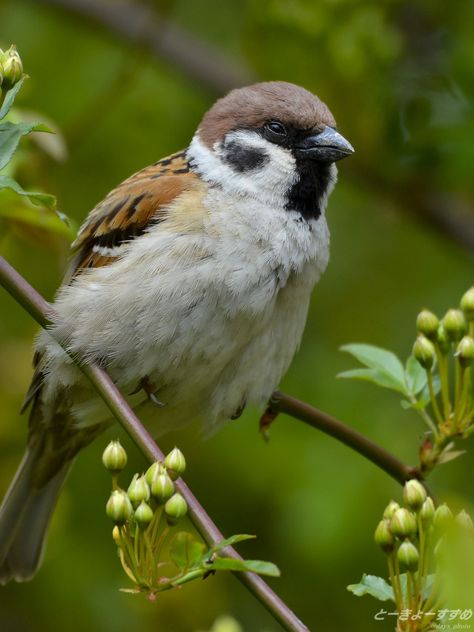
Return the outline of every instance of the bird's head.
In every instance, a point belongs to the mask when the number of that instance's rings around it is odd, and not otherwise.
[[[265,82],[234,90],[216,102],[204,116],[190,147],[189,154],[192,163],[204,179],[242,196],[248,196],[275,204],[282,204],[289,210],[297,211],[307,219],[317,219],[336,180],[335,162],[353,153],[353,147],[336,129],[335,119],[325,104],[317,97],[304,88],[285,82]]]

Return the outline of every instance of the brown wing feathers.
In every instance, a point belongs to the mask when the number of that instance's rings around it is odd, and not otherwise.
[[[160,211],[190,186],[196,175],[191,171],[184,152],[180,152],[161,160],[133,175],[110,193],[90,214],[80,230],[77,238],[73,244],[73,250],[77,253],[72,265],[72,274],[77,273],[82,269],[107,265],[119,255],[119,245],[141,235],[154,222],[159,221]]]

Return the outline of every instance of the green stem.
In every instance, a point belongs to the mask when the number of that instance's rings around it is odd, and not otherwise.
[[[443,355],[437,346],[436,351],[438,363],[438,368],[440,377],[444,416],[444,420],[447,424],[450,418],[451,408],[449,389],[449,373],[448,358]]]
[[[437,397],[434,390],[433,381],[433,376],[431,368],[430,370],[427,370],[427,380],[431,402],[435,416],[439,424],[443,424],[443,418],[438,404]]]
[[[422,408],[415,407],[416,412],[417,412],[429,428],[433,434],[436,439],[439,435],[439,431],[431,417],[428,414],[425,409],[420,409]],[[412,404],[417,404],[418,400],[414,396],[410,396],[410,400]]]
[[[387,559],[390,579],[395,598],[396,607],[398,612],[401,611],[403,606],[402,601],[402,597],[400,593],[394,568],[394,562],[393,553],[388,556]]]

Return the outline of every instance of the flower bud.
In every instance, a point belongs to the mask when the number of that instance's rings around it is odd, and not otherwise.
[[[420,511],[420,515],[422,522],[425,527],[429,525],[433,519],[435,511],[434,503],[431,497],[427,497],[422,506]]]
[[[158,460],[149,467],[145,474],[146,481],[151,488],[153,482],[159,474],[161,474],[165,471],[162,465]]]
[[[153,519],[154,514],[152,509],[146,502],[142,501],[136,510],[134,514],[134,518],[136,522],[141,529],[145,529],[149,525]]]
[[[113,474],[118,474],[124,469],[127,463],[127,455],[125,449],[121,446],[120,442],[117,440],[110,442],[104,451],[102,457],[102,461],[106,469]]]
[[[106,515],[117,524],[122,524],[126,522],[133,512],[133,508],[127,494],[122,490],[114,490],[111,494],[106,506]]]
[[[173,525],[177,523],[180,519],[186,515],[187,511],[187,504],[185,500],[181,494],[175,493],[166,503],[164,508],[167,520],[169,524]]]
[[[114,541],[117,546],[120,546],[121,542],[121,538],[120,531],[117,525],[115,525],[112,531],[112,536]]]
[[[436,315],[432,312],[424,308],[418,315],[416,323],[417,325],[417,331],[425,336],[430,339],[435,339],[439,325],[439,321]]]
[[[416,359],[422,367],[428,370],[432,368],[435,360],[435,349],[433,343],[424,335],[420,334],[417,338],[414,344],[413,349],[413,354]]]
[[[154,498],[161,504],[165,503],[169,499],[170,499],[174,492],[174,486],[173,482],[170,477],[167,473],[162,473],[164,474],[159,474],[157,478],[153,481],[151,488],[151,492]]]
[[[463,312],[458,309],[450,309],[443,318],[442,323],[448,340],[456,342],[460,340],[466,331],[466,321]]]
[[[404,541],[400,546],[397,552],[397,557],[399,562],[402,567],[408,570],[412,571],[416,571],[418,567],[419,559],[419,554],[417,549],[413,543],[409,541]]]
[[[452,520],[453,516],[451,511],[445,503],[439,506],[438,506],[434,514],[433,520],[435,528],[439,530],[444,530],[449,524]]]
[[[474,286],[467,290],[463,296],[461,300],[460,306],[464,313],[465,317],[467,321],[474,321]]]
[[[439,349],[443,354],[447,354],[450,349],[450,342],[444,327],[441,323],[438,329],[436,341]]]
[[[374,536],[375,543],[386,553],[389,553],[393,550],[395,541],[392,533],[390,529],[390,521],[387,519],[385,519],[380,521],[375,531]]]
[[[385,509],[383,514],[383,518],[387,519],[391,519],[396,510],[400,508],[399,504],[393,500],[392,499]]]
[[[143,475],[139,477],[138,474],[135,474],[129,487],[127,491],[129,498],[135,506],[139,505],[143,501],[148,501],[150,497],[150,490],[145,478]]]
[[[404,508],[399,508],[394,513],[391,520],[391,530],[394,535],[400,538],[406,538],[415,535],[417,531],[416,519],[413,513]]]
[[[419,481],[415,479],[411,479],[405,483],[403,491],[403,498],[406,505],[411,509],[415,511],[420,510],[427,496],[426,491],[424,487]]]
[[[474,524],[471,518],[468,513],[464,510],[463,510],[457,514],[456,518],[456,522],[461,528],[471,532],[474,531]]]
[[[3,69],[2,73],[3,75],[3,88],[10,89],[20,80],[23,74],[23,64],[14,44],[8,50],[1,54],[0,59],[0,63]]]
[[[166,457],[164,463],[172,480],[175,480],[181,476],[184,472],[186,468],[186,464],[185,459],[183,453],[179,449],[175,447]]]
[[[464,368],[468,367],[473,363],[474,359],[474,339],[470,336],[464,336],[459,343],[455,354],[457,357],[461,366]]]

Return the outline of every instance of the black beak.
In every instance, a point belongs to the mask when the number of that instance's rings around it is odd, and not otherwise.
[[[307,158],[324,162],[334,162],[346,157],[354,153],[354,148],[344,137],[331,127],[326,126],[322,132],[306,137],[295,146],[295,150],[300,157]]]

